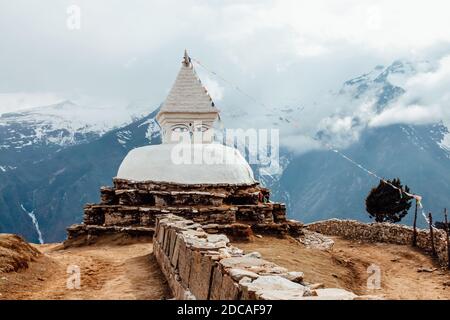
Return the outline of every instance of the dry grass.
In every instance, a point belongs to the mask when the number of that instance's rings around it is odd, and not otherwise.
[[[27,243],[24,239],[19,236],[11,234],[0,234],[0,273],[7,273],[16,271],[28,268],[30,263],[36,260],[41,254],[38,250]]]

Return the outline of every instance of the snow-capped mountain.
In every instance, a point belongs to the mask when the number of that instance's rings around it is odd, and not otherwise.
[[[133,105],[122,107],[104,107],[79,105],[71,101],[68,100],[52,105],[23,109],[17,112],[4,113],[0,115],[0,175],[5,172],[15,170],[20,167],[44,161],[56,153],[67,147],[88,143],[95,140],[114,129],[125,125],[141,118],[148,113],[149,108]]]
[[[351,117],[352,131],[359,131],[358,139],[340,150],[359,164],[385,178],[393,178],[398,177],[416,193],[422,195],[425,209],[434,212],[438,220],[444,207],[448,207],[448,195],[450,191],[450,154],[447,141],[448,129],[441,123],[426,125],[392,125],[381,127],[371,127],[367,124],[371,117],[381,112],[405,93],[405,89],[398,84],[421,71],[432,68],[427,62],[416,63],[397,61],[387,67],[377,67],[369,73],[345,82],[335,97],[345,104],[361,105],[363,101],[369,101],[373,104],[369,114],[365,119],[361,112],[345,114],[344,112],[336,114],[336,118],[347,116]],[[290,216],[307,222],[319,219],[336,217],[369,220],[365,207],[365,198],[372,187],[378,183],[377,179],[369,175],[363,170],[337,154],[326,150],[316,150],[293,157],[280,179],[281,192],[289,195],[284,197],[288,204]],[[333,140],[335,132],[318,131],[317,137]],[[412,216],[407,216],[405,222],[411,222]],[[424,219],[418,222],[424,224]]]
[[[110,185],[123,158],[133,148],[149,144],[160,143],[159,136],[159,129],[154,119],[156,111],[151,114],[130,124],[120,128],[111,130],[99,137],[83,143],[73,144],[51,151],[47,148],[40,147],[46,151],[39,153],[35,152],[32,160],[25,161],[13,170],[0,171],[0,232],[9,232],[21,234],[31,241],[37,241],[42,238],[44,242],[59,241],[65,238],[65,228],[69,225],[81,221],[83,207],[86,203],[98,201],[99,195],[98,190],[103,185]]]
[[[85,142],[98,137],[115,128],[123,126],[147,114],[149,109],[140,107],[130,108],[93,107],[81,106],[69,100],[57,104],[47,106],[35,107],[17,112],[3,113],[0,117],[0,150],[11,149],[20,149],[28,147],[37,147],[41,145],[67,146]]]
[[[433,67],[432,63],[425,61],[420,61],[414,62],[397,60],[387,67],[378,65],[370,72],[349,80],[344,83],[338,94],[352,99],[374,99],[377,112],[381,111],[386,106],[406,92],[400,84],[419,72],[430,71]]]
[[[90,187],[82,184],[90,181],[97,186],[102,180],[105,185],[115,173],[108,168],[114,161],[114,148],[120,149],[116,155],[120,158],[137,143],[146,144],[152,139],[156,141],[159,128],[152,118],[144,117],[152,108],[131,105],[122,108],[94,107],[81,106],[69,100],[56,104],[1,114],[0,120],[0,232],[17,232],[34,241],[51,240],[53,236],[62,239],[67,219],[71,220],[81,212],[82,204],[77,204],[79,200],[70,196],[74,193],[83,199],[96,199],[98,195]],[[105,152],[105,156],[110,155],[104,168],[97,167],[89,155],[98,152]],[[90,149],[103,139],[111,142],[96,149]],[[90,177],[83,178],[91,166],[99,172],[90,172]],[[129,129],[127,123],[140,124],[140,128]],[[80,189],[67,191],[81,184]],[[109,175],[109,179],[103,178],[103,174]],[[135,136],[135,131],[139,132],[139,138]],[[63,212],[58,211],[67,205]],[[97,155],[98,159],[102,159],[102,155]]]

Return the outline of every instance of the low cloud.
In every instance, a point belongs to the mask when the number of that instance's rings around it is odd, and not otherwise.
[[[207,75],[200,75],[201,80],[207,90],[213,101],[218,102],[223,100],[225,88],[218,82]]]
[[[185,47],[195,57],[244,87],[248,91],[269,105],[280,105],[306,99],[323,89],[333,88],[341,81],[370,68],[375,64],[393,60],[450,40],[449,2],[445,0],[414,1],[408,0],[385,0],[375,1],[345,0],[338,2],[328,0],[308,1],[291,0],[211,1],[186,0],[182,2],[173,0],[155,1],[80,0],[76,1],[40,2],[17,0],[13,2],[0,1],[0,29],[5,31],[0,34],[1,55],[0,64],[0,92],[54,92],[98,97],[98,101],[115,98],[128,101],[145,100],[152,106],[160,105],[173,80]],[[74,5],[79,6],[81,22],[79,30],[67,28],[68,8]],[[235,104],[228,91],[223,97],[225,104]],[[239,104],[247,104],[241,99]]]
[[[402,85],[406,92],[400,98],[371,120],[369,125],[373,127],[384,126],[394,124],[418,124],[416,125],[435,123],[441,121],[448,126],[450,125],[450,54],[440,59],[436,66],[431,71],[421,72],[410,78]]]
[[[18,92],[14,93],[0,93],[0,114],[9,112],[13,111],[17,111],[34,107],[38,106],[42,106],[54,104],[60,102],[64,100],[64,98],[55,94],[51,93],[31,93]]]
[[[369,126],[374,127],[384,126],[403,123],[404,124],[415,124],[417,125],[434,123],[442,120],[442,114],[440,108],[437,106],[428,106],[412,105],[408,106],[400,105],[396,105],[388,109],[380,114],[376,116],[370,121]]]
[[[305,153],[310,151],[322,149],[325,146],[318,141],[314,139],[309,136],[301,135],[287,135],[283,137],[282,144],[285,147],[289,150],[297,154]]]

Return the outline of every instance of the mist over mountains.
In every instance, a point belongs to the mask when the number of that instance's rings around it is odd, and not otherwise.
[[[448,204],[450,170],[450,157],[449,148],[445,141],[448,136],[448,128],[441,122],[415,125],[401,124],[393,124],[382,126],[372,126],[371,121],[376,118],[405,94],[406,90],[396,84],[391,79],[407,79],[413,77],[420,71],[429,70],[432,66],[427,62],[416,63],[396,61],[388,67],[377,66],[370,72],[359,77],[346,81],[335,96],[338,104],[343,99],[345,105],[357,105],[362,107],[354,108],[351,113],[343,113],[330,116],[334,121],[332,125],[344,120],[348,126],[335,131],[333,126],[317,131],[316,137],[338,146],[344,154],[368,169],[387,179],[398,177],[415,193],[424,196],[423,204],[426,210],[432,211],[438,219],[442,219],[442,211]],[[333,217],[354,219],[369,221],[369,217],[365,211],[365,198],[372,187],[379,183],[376,179],[342,157],[328,150],[319,149],[298,155],[292,152],[290,161],[277,183],[280,196],[287,202],[291,216],[306,222]],[[404,222],[411,223],[412,215],[405,217]],[[419,218],[419,224],[423,226],[426,220]]]

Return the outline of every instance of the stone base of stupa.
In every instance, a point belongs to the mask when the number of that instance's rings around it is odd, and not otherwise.
[[[144,181],[137,182],[115,178],[113,187],[101,187],[101,203],[85,205],[83,224],[68,227],[68,241],[83,237],[90,239],[105,234],[123,233],[131,237],[149,236],[153,234],[156,216],[163,214],[174,214],[201,224],[208,233],[223,233],[236,238],[249,238],[252,234],[297,235],[301,233],[302,223],[286,219],[286,209],[284,204],[269,201],[269,190],[260,186],[259,183],[245,184],[185,184],[164,182]]]

